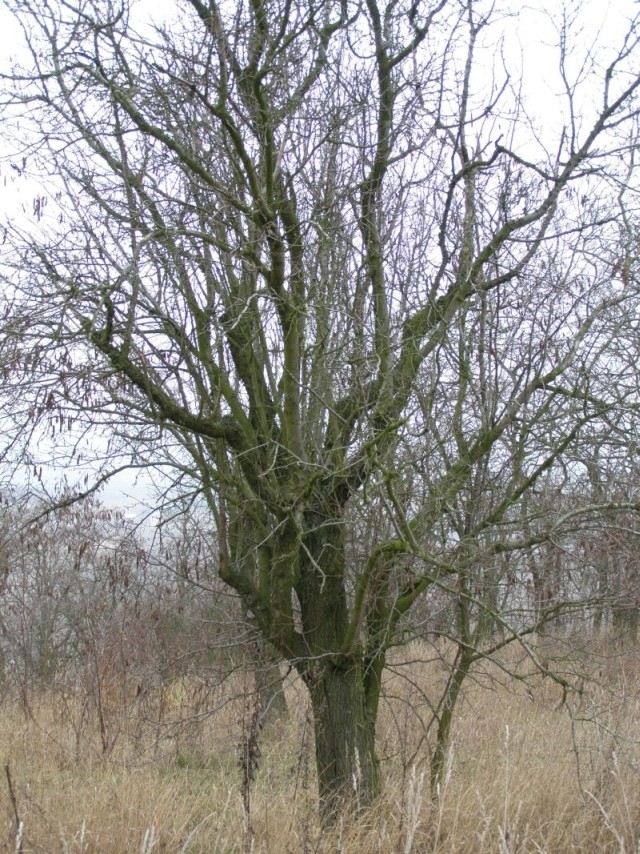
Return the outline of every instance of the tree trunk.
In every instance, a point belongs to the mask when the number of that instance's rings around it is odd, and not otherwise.
[[[468,648],[460,646],[448,680],[438,721],[438,726],[435,747],[431,765],[431,788],[434,796],[439,795],[439,788],[443,785],[449,747],[452,722],[457,701],[463,684],[469,672],[472,658]]]
[[[248,607],[245,606],[244,617],[247,624],[252,627],[249,648],[254,674],[255,688],[260,710],[260,728],[264,727],[286,715],[288,711],[284,689],[284,682],[280,670],[281,657],[271,643],[267,642],[250,617]],[[248,516],[237,513],[229,526],[228,537],[229,558],[248,577],[258,581],[257,547],[254,541],[255,535]]]
[[[349,612],[346,588],[346,565],[343,524],[338,516],[317,513],[306,516],[307,533],[296,592],[299,598],[304,639],[308,657],[299,669],[309,689],[314,716],[317,771],[321,819],[330,825],[344,809],[360,810],[372,803],[379,793],[379,767],[375,752],[375,728],[380,690],[379,678],[372,678],[365,662],[365,653],[360,643],[348,644]]]
[[[366,700],[362,668],[356,666],[342,668],[329,665],[318,668],[319,674],[310,688],[314,719],[317,770],[321,817],[327,823],[331,823],[344,808],[352,808],[357,811],[371,804],[379,793],[379,766],[375,751],[375,720],[369,712]]]

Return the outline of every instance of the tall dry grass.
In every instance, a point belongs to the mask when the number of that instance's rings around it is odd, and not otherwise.
[[[242,796],[239,747],[249,728],[253,705],[248,674],[239,673],[220,683],[183,678],[148,689],[144,697],[123,696],[117,685],[104,686],[103,719],[113,737],[106,753],[97,715],[78,690],[77,696],[52,691],[28,698],[5,696],[0,719],[2,818],[0,850],[32,852],[347,852],[636,852],[640,841],[640,688],[635,651],[593,650],[590,662],[568,656],[559,666],[578,689],[562,704],[562,690],[552,679],[534,675],[513,651],[499,664],[476,670],[459,705],[445,777],[433,796],[429,786],[429,757],[433,742],[430,708],[445,680],[448,650],[413,644],[400,651],[387,677],[378,738],[386,789],[378,804],[355,821],[345,820],[329,833],[321,830],[316,817],[311,726],[305,693],[295,680],[288,681],[290,719],[272,724],[261,736],[259,766],[247,797]],[[577,674],[588,668],[590,681]],[[504,666],[517,677],[506,677]]]

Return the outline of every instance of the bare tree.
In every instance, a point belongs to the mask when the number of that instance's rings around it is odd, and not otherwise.
[[[148,555],[136,534],[135,526],[118,511],[106,508],[93,499],[66,507],[55,514],[45,515],[46,507],[40,503],[22,501],[18,509],[13,507],[8,497],[2,511],[2,530],[0,541],[2,550],[3,582],[0,594],[0,638],[3,659],[12,661],[11,671],[25,689],[48,687],[60,676],[65,677],[94,655],[96,637],[123,634],[121,630],[127,619],[123,612],[137,613],[145,594]],[[25,520],[35,516],[39,520],[25,526]]]
[[[207,497],[223,552],[219,575],[238,592],[265,640],[296,668],[309,689],[315,722],[317,771],[323,815],[330,819],[345,801],[365,806],[380,790],[375,728],[386,656],[414,604],[434,586],[458,594],[460,651],[440,720],[444,729],[479,639],[478,603],[495,618],[498,564],[478,579],[478,558],[518,552],[551,536],[546,522],[523,534],[512,510],[590,422],[621,405],[619,394],[591,389],[591,372],[605,357],[616,317],[637,300],[632,235],[616,226],[633,185],[632,148],[638,86],[638,23],[632,20],[617,52],[595,46],[575,66],[568,16],[558,24],[558,116],[542,131],[528,117],[507,59],[495,63],[507,24],[483,2],[253,0],[245,5],[196,0],[174,3],[172,23],[154,28],[134,20],[126,3],[48,1],[37,5],[9,2],[22,24],[30,56],[6,75],[7,115],[19,116],[27,168],[52,183],[35,201],[33,221],[8,227],[3,267],[11,302],[7,386],[30,398],[24,424],[45,419],[74,438],[100,424],[111,429],[113,447],[137,465],[167,465]],[[385,511],[376,539],[352,566],[346,527],[374,501]],[[250,533],[251,561],[231,546],[238,519]],[[517,623],[503,627],[511,639],[520,637]]]

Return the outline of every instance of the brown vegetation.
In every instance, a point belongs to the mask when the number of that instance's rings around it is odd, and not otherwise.
[[[448,649],[413,643],[402,650],[387,679],[377,736],[385,784],[382,799],[356,821],[344,820],[330,832],[321,830],[317,817],[312,738],[307,696],[297,680],[287,682],[290,716],[262,732],[249,798],[243,796],[242,758],[254,706],[252,678],[240,670],[221,684],[186,676],[159,683],[146,698],[124,696],[115,683],[104,701],[109,730],[120,734],[111,752],[104,756],[99,722],[80,691],[62,703],[59,694],[43,692],[28,699],[12,697],[7,684],[0,730],[0,748],[15,797],[13,806],[5,783],[0,850],[87,852],[208,852],[259,851],[502,852],[635,851],[640,837],[640,756],[634,738],[640,717],[636,651],[592,650],[591,681],[583,684],[573,677],[577,689],[562,706],[562,691],[552,680],[526,674],[529,666],[513,649],[505,663],[522,678],[507,684],[494,664],[467,684],[454,728],[444,781],[433,798],[429,790],[429,764],[433,738],[429,701],[439,696]],[[564,660],[565,673],[586,669],[571,643],[572,655]],[[24,827],[16,843],[16,816]]]

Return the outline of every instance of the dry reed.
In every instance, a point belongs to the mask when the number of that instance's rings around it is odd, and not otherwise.
[[[592,664],[594,680],[582,684],[560,709],[562,694],[552,680],[530,674],[512,657],[508,664],[521,680],[509,680],[499,667],[487,666],[468,685],[457,714],[446,772],[435,795],[429,791],[429,758],[433,738],[430,707],[445,674],[442,660],[427,661],[426,648],[414,644],[401,652],[407,665],[390,670],[380,717],[379,745],[386,786],[380,802],[357,822],[346,819],[328,833],[321,830],[316,817],[309,713],[303,688],[293,680],[288,684],[290,717],[261,733],[260,766],[251,782],[238,764],[238,747],[250,697],[242,673],[210,689],[204,702],[202,681],[181,678],[157,688],[164,693],[142,708],[114,691],[108,702],[109,724],[118,735],[112,752],[104,756],[95,716],[82,711],[82,696],[61,704],[59,695],[50,691],[25,702],[5,697],[0,724],[0,748],[13,795],[5,785],[0,850],[34,852],[243,852],[470,852],[636,852],[640,838],[640,685],[636,676],[635,652]],[[246,821],[246,786],[251,783],[250,822]]]

